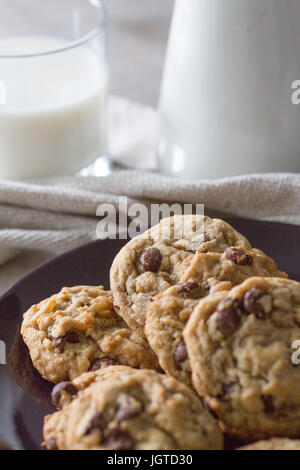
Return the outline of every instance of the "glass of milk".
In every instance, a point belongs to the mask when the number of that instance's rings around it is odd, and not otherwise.
[[[218,178],[253,173],[276,172],[300,172],[300,105],[292,97],[293,93],[300,96],[299,91],[292,89],[300,79],[300,0],[176,0],[160,100],[160,121],[161,135],[159,151],[160,170],[167,175],[189,178]]]
[[[73,173],[85,167],[97,159],[105,158],[107,151],[107,110],[109,73],[107,56],[106,19],[102,1],[96,0],[0,0],[0,178],[20,180]]]

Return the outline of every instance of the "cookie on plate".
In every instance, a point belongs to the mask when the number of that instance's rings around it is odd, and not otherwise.
[[[145,331],[146,336],[150,345],[157,355],[161,367],[167,374],[176,378],[187,385],[191,385],[191,368],[185,343],[182,334],[188,320],[202,295],[201,289],[195,288],[195,284],[185,283],[176,285],[171,287],[161,294],[156,295],[149,303],[147,311]]]
[[[52,451],[62,450],[66,449],[65,435],[65,431],[67,426],[68,413],[68,409],[57,411],[57,412],[44,418],[44,423],[43,434],[45,439],[43,445],[45,449]]]
[[[247,441],[251,441],[273,437],[297,437],[300,433],[300,367],[293,364],[292,358],[294,342],[300,340],[300,284],[286,279],[253,277],[228,292],[216,293],[203,299],[194,310],[183,333],[191,364],[193,385],[201,397],[205,397],[206,403],[218,418],[222,430],[232,436]]]
[[[274,260],[260,250],[256,249],[247,250],[240,247],[228,247],[223,254],[215,253],[197,253],[188,257],[182,264],[180,268],[181,277],[179,283],[184,283],[188,282],[197,285],[203,292],[203,297],[210,293],[223,290],[228,290],[235,286],[240,284],[250,277],[273,277],[288,278],[287,274],[279,270]]]
[[[149,299],[162,292],[179,281],[180,275],[180,264],[193,252],[205,252],[209,251],[222,253],[230,246],[239,246],[245,249],[251,248],[250,243],[240,234],[224,221],[198,215],[187,215],[163,219],[160,224],[156,225],[146,232],[130,241],[120,252],[114,260],[111,270],[111,286],[114,297],[114,303],[118,306],[120,314],[132,329],[136,330],[143,336],[146,316],[146,309]]]
[[[274,450],[282,450],[286,451],[291,450],[300,450],[300,440],[296,440],[280,438],[275,438],[265,441],[261,441],[242,447],[236,450],[244,450],[248,451],[267,450],[269,451]]]
[[[161,294],[157,295],[148,303],[145,332],[148,340],[159,360],[161,368],[170,375],[187,384],[191,384],[191,369],[185,344],[182,335],[185,326],[199,300],[216,291],[227,290],[253,276],[270,277],[287,277],[285,273],[279,271],[274,261],[258,249],[247,250],[239,248],[229,247],[223,254],[217,253],[198,253],[190,256],[183,263],[180,269],[182,274],[179,284],[171,287]]]
[[[57,384],[53,387],[51,394],[51,401],[53,406],[58,410],[63,410],[67,408],[73,400],[77,397],[78,393],[84,390],[96,382],[101,382],[106,379],[113,375],[120,374],[129,370],[127,366],[109,366],[104,368],[89,372],[84,373],[71,381],[64,381]]]
[[[72,381],[65,381],[58,384],[53,388],[51,395],[52,405],[59,411],[45,417],[43,431],[45,441],[44,444],[45,448],[49,450],[62,450],[66,449],[65,435],[69,414],[70,404],[77,398],[78,394],[96,382],[100,382],[105,380],[115,374],[121,374],[128,371],[128,368],[124,366],[112,366],[91,372],[84,373]]]
[[[101,287],[78,286],[71,288],[65,288],[59,293],[30,308],[25,314],[21,330],[23,338],[29,349],[34,366],[47,381],[55,383],[75,378],[85,372],[116,364],[122,364],[139,368],[158,368],[157,360],[146,341],[135,332],[131,331],[121,317],[115,312],[111,293],[106,291]]]
[[[65,424],[65,436],[63,442],[67,450],[152,450],[195,449],[221,449],[223,445],[223,437],[214,419],[204,407],[199,399],[192,390],[170,377],[148,370],[136,370],[129,368],[121,373],[113,374],[100,382],[96,381],[79,394],[72,402],[68,409],[68,418]]]

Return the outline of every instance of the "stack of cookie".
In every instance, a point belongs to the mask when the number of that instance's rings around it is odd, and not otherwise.
[[[246,448],[283,448],[300,449],[300,443],[294,439],[300,436],[300,368],[292,363],[293,343],[300,339],[300,284],[287,279],[287,275],[279,270],[274,261],[259,250],[252,248],[248,240],[223,221],[200,216],[175,216],[162,222],[128,243],[115,258],[111,271],[111,292],[106,292],[100,287],[84,287],[64,288],[61,292],[33,307],[23,316],[22,335],[30,351],[33,364],[45,379],[55,384],[51,398],[58,411],[45,418],[44,433],[47,449],[101,449],[124,450],[223,449],[223,433],[247,443],[262,440]]]

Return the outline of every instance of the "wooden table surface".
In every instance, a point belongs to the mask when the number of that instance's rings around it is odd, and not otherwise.
[[[174,0],[106,0],[109,19],[110,57],[112,77],[112,91],[125,97],[156,106],[158,99],[162,72]]]

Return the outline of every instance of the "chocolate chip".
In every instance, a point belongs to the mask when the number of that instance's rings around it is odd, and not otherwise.
[[[116,360],[112,358],[108,357],[103,357],[105,358],[99,358],[94,360],[91,365],[89,369],[90,372],[94,372],[103,368],[109,367],[114,365],[116,364]]]
[[[217,321],[217,325],[220,330],[234,330],[238,328],[240,326],[241,320],[239,316],[232,306],[231,308],[228,309],[221,312],[219,312],[219,315]]]
[[[108,429],[104,431],[102,444],[106,447],[112,450],[133,450],[135,444],[132,438],[129,433],[118,428],[114,428],[112,429]]]
[[[64,337],[64,342],[70,343],[73,344],[77,344],[81,341],[79,341],[79,337],[77,333],[75,332],[71,332],[70,330]]]
[[[90,422],[90,424],[88,428],[85,433],[85,435],[89,435],[96,431],[105,429],[105,422],[103,417],[103,413],[100,411],[96,413],[95,413]]]
[[[144,270],[156,273],[159,269],[161,265],[162,259],[162,255],[159,249],[152,247],[144,251],[141,257],[141,263]]]
[[[245,252],[232,247],[230,247],[226,249],[225,254],[226,258],[231,261],[237,265],[244,266],[250,266],[253,262],[253,258]]]
[[[188,359],[188,354],[185,342],[182,340],[178,345],[174,353],[174,360],[176,364],[180,367],[182,366],[180,365]]]
[[[199,287],[200,286],[196,283],[190,282],[184,282],[186,283],[178,284],[182,289],[185,292],[189,293],[193,291],[195,289]]]
[[[266,294],[268,293],[257,288],[253,288],[245,294],[243,301],[243,310],[248,314],[254,314],[257,318],[262,319],[266,318],[266,314],[270,312],[266,311],[264,306],[259,300],[263,297],[269,294]],[[270,311],[270,308],[266,309]],[[271,298],[270,296],[270,300],[271,302]]]
[[[50,438],[46,440],[45,445],[46,443],[46,448],[51,451],[57,451],[58,449],[57,443],[56,439],[52,438]]]
[[[65,335],[57,338],[50,337],[51,341],[52,341],[53,347],[58,349],[60,353],[63,353],[65,348],[65,343],[69,343],[74,344],[79,343],[79,338],[77,333],[75,332],[69,332]]]
[[[58,349],[60,353],[63,353],[64,351],[64,337],[62,337],[54,338],[50,337],[51,341],[52,341],[53,347]]]
[[[78,391],[78,390],[72,382],[64,381],[65,382],[61,382],[54,387],[51,394],[51,397],[53,405],[58,409],[60,408],[60,404],[59,404],[62,392],[65,392],[71,395],[77,395]]]
[[[279,419],[289,419],[289,414],[286,412],[281,412],[283,411],[276,413],[276,417]]]
[[[263,397],[262,395],[262,401],[263,401],[266,414],[270,415],[274,413],[275,411],[274,401],[272,396],[268,395],[264,395]]]
[[[240,326],[241,322],[241,318],[237,311],[238,307],[237,303],[231,299],[225,299],[218,304],[217,310],[218,314],[217,319],[217,325],[218,329],[223,330],[235,330]]]
[[[135,399],[135,398],[128,395],[123,403],[121,403],[119,407],[115,418],[119,423],[125,421],[132,419],[140,415],[142,411],[143,407],[141,402]]]
[[[232,382],[225,384],[222,385],[222,393],[217,397],[220,399],[222,399],[226,398],[226,397],[238,383],[239,382],[233,381]]]

